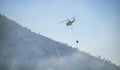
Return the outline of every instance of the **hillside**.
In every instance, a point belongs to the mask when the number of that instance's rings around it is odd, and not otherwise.
[[[20,25],[14,21],[2,15],[0,15],[0,70],[120,70],[120,67],[119,67],[112,63],[99,58],[94,57],[84,52],[82,52],[77,49],[67,45],[53,40],[49,38],[43,36],[39,34],[37,34],[26,28]]]

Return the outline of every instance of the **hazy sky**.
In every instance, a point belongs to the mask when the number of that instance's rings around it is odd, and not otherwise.
[[[81,50],[89,53],[95,56],[101,55],[101,57],[105,58],[112,61],[114,63],[115,63],[120,66],[120,55],[119,57],[120,49],[120,12],[120,0],[0,0],[0,13],[5,15],[10,18],[14,20],[25,27],[26,27],[30,29],[35,32],[53,39],[54,40],[59,41],[64,43],[68,43],[70,45],[74,47],[77,47]],[[75,15],[79,15],[76,17],[76,21],[72,26],[73,29],[76,34],[77,39],[81,42],[78,44],[75,43],[75,38],[72,33],[70,29],[70,27],[66,27],[65,23],[60,24],[58,23],[69,18],[75,16]]]

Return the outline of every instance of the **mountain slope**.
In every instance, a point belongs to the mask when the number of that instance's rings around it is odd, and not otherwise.
[[[63,44],[50,39],[41,35],[35,33],[28,29],[24,27],[23,27],[10,19],[2,15],[0,15],[0,70],[120,70],[120,68],[114,64],[110,63],[110,62],[103,60],[100,59],[92,56],[86,53],[80,51],[67,45],[68,44]]]

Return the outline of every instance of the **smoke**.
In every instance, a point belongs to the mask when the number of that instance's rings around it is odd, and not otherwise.
[[[0,59],[4,59],[2,60],[0,60],[0,70],[119,70],[119,68],[118,68],[113,64],[109,63],[98,58],[96,58],[85,53],[75,52],[74,53],[63,56],[53,57],[55,56],[50,57],[40,58],[29,59],[18,57],[16,59],[15,55],[14,57],[9,57],[6,59],[0,58]]]
[[[92,60],[90,59],[91,55],[90,57],[85,57],[87,56],[78,53],[74,53],[66,56],[60,57],[53,57],[41,59],[32,59],[28,60],[17,58],[18,59],[13,58],[8,61],[10,62],[7,62],[7,67],[8,69],[6,70],[81,70],[79,69],[84,70],[91,70],[91,68],[95,66],[91,65],[90,64],[90,63],[93,64],[97,62],[91,63],[93,62],[89,60]],[[1,70],[5,70],[7,69],[3,69]],[[97,63],[96,67],[98,65]]]
[[[78,60],[82,60],[85,59],[81,56],[80,56],[76,53],[73,54],[61,57],[53,57],[41,59],[36,58],[38,59],[30,59],[26,60],[28,59],[18,58],[10,58],[6,61],[7,60],[4,60],[3,64],[0,65],[2,68],[0,68],[0,70],[80,70],[76,68],[80,68],[80,65],[81,67],[83,63],[79,63],[80,61]]]

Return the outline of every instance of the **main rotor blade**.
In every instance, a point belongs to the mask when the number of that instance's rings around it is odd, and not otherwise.
[[[75,15],[75,16],[68,19],[60,22],[61,23],[63,23],[70,20],[71,19],[76,17],[77,16],[79,15]]]
[[[71,19],[67,19],[67,20],[62,21],[59,23],[63,23],[70,20]]]

